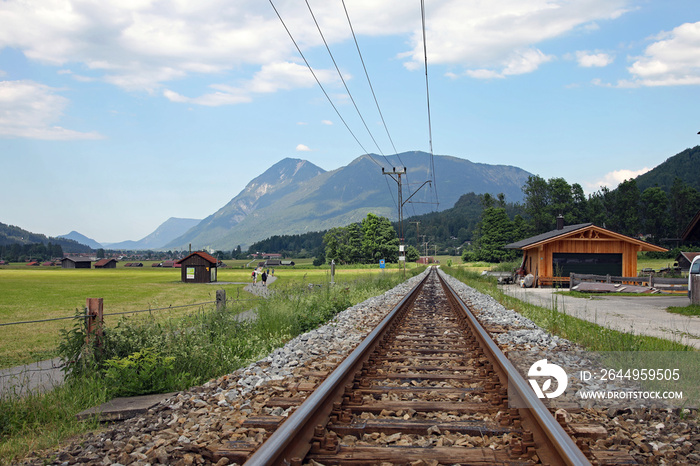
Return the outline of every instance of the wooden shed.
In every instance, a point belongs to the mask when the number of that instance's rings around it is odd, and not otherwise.
[[[688,272],[691,264],[693,260],[696,256],[700,255],[700,252],[681,252],[676,259],[677,263],[680,268],[682,272]]]
[[[78,257],[64,257],[61,261],[62,268],[70,269],[83,268],[87,268],[87,269],[91,268],[92,263],[93,262],[89,259]]]
[[[176,262],[181,266],[181,281],[187,283],[209,283],[217,281],[217,259],[205,252],[197,251]]]
[[[637,277],[637,251],[650,251],[667,252],[664,248],[596,226],[591,223],[564,226],[560,224],[558,229],[504,246],[510,249],[521,249],[523,253],[522,268],[525,274],[532,274],[535,278],[535,285],[548,285],[554,282],[567,282],[570,273],[591,274],[630,277]]]
[[[116,268],[117,260],[112,258],[113,259],[108,259],[104,258],[97,261],[94,266],[96,268]]]

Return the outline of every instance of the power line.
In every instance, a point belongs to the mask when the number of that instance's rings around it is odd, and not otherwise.
[[[367,132],[387,164],[391,164],[388,159],[380,147],[368,126],[341,72],[333,54],[327,42],[308,0],[304,0],[308,9],[330,57],[349,97],[355,109]],[[394,204],[398,205],[396,200],[394,198],[393,193],[387,179],[385,180]],[[367,154],[373,159],[371,154]],[[398,203],[400,203],[400,194]]]
[[[424,60],[426,93],[427,106],[428,128],[429,137],[430,159],[430,168],[432,172],[432,181],[434,182],[434,186],[436,202],[439,206],[439,202],[437,192],[437,185],[435,173],[432,134],[431,112],[430,107],[430,100],[429,89],[428,72],[427,49],[425,18],[425,11],[424,0],[421,0],[422,35],[423,37]]]
[[[398,159],[401,166],[405,166],[400,156],[392,138],[380,107],[376,94],[372,85],[368,70],[365,64],[356,35],[344,0],[341,0],[348,23],[364,72],[378,112],[387,135],[395,154]],[[409,193],[411,193],[409,180],[408,179],[408,174],[406,174],[406,183]],[[412,208],[415,216],[415,208],[412,204]]]
[[[314,78],[338,116],[355,140],[365,153],[369,153],[368,152],[356,136],[340,113],[323,86],[307,60],[293,36],[286,25],[280,14],[271,0],[268,1],[270,3],[294,45],[310,71]],[[381,166],[380,164],[372,159],[377,165]]]
[[[333,55],[322,31],[318,23],[308,0],[304,0],[307,6],[314,22],[337,72],[354,107],[367,132],[377,148],[388,164],[389,162],[377,142],[369,128],[353,97],[341,72]]]
[[[371,155],[365,148],[342,116],[325,89],[311,66],[290,31],[274,4],[272,0],[269,0],[269,2],[293,43],[319,86],[327,99],[342,122],[358,144],[362,149],[370,158],[375,164],[383,168]],[[396,206],[396,201],[393,196],[389,183],[386,180],[387,187],[394,203]],[[310,5],[309,7],[311,12]],[[312,16],[313,18],[313,11]],[[325,37],[324,42],[325,44]]]

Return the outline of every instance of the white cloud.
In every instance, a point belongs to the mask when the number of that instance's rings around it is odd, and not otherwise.
[[[446,0],[431,6],[427,13],[427,46],[429,63],[463,65],[465,75],[482,79],[497,78],[532,72],[538,69],[540,65],[552,60],[552,56],[542,51],[540,44],[576,30],[590,30],[596,28],[598,21],[615,19],[626,12],[628,0],[582,0],[574,2],[559,0],[535,0],[524,2],[517,0],[497,0],[479,3],[456,0]],[[412,37],[413,48],[411,52],[400,54],[399,58],[411,58],[405,66],[410,69],[421,68],[423,61],[422,34],[418,30]]]
[[[323,120],[320,122],[324,125],[327,125],[332,126],[333,124],[333,122],[329,120]]]
[[[601,52],[597,53],[592,53],[588,51],[576,51],[576,59],[580,67],[604,67],[609,65],[614,61],[614,57],[609,54]]]
[[[313,86],[317,83],[306,66],[302,66],[295,63],[285,62],[287,63],[274,63],[263,66],[261,70],[255,74],[251,80],[244,82],[238,87],[220,84],[213,84],[209,87],[218,91],[193,98],[183,96],[167,88],[163,93],[165,97],[174,102],[211,106],[230,105],[251,102],[253,94],[278,92],[276,91],[281,90]],[[316,77],[323,83],[335,82],[335,74],[328,70],[315,70]]]
[[[646,48],[644,56],[636,58],[634,62],[627,70],[635,77],[631,80],[619,82],[620,87],[658,86],[679,85],[700,85],[700,22],[695,23],[686,23],[673,29],[669,32],[663,32],[656,37],[657,40]]]
[[[269,3],[255,0],[209,0],[205,2],[164,2],[160,0],[103,0],[96,4],[79,0],[5,1],[0,10],[0,48],[16,48],[31,60],[64,68],[70,67],[88,69],[75,79],[101,80],[130,91],[138,90],[160,95],[166,86],[174,93],[172,82],[192,76],[212,76],[212,81],[232,86],[249,95],[307,86],[308,80],[292,61],[298,59],[296,50]],[[463,68],[463,74],[482,77],[504,76],[531,72],[552,58],[537,45],[577,29],[590,28],[600,21],[613,19],[623,14],[630,0],[493,0],[489,2],[465,2],[461,0],[433,0],[426,10],[429,64],[453,64]],[[420,68],[423,62],[422,35],[420,17],[414,6],[399,0],[355,0],[347,8],[357,35],[394,35],[410,37],[410,50],[402,55],[408,68]],[[306,52],[324,45],[304,4],[280,0],[276,6],[300,47]],[[343,8],[335,2],[314,2],[314,12],[329,44],[352,40]],[[194,103],[213,105],[241,101],[240,95],[228,96],[219,90],[209,95],[188,98]]]
[[[296,147],[296,151],[301,152],[307,152],[312,150],[307,146],[303,144],[298,144]]]
[[[63,111],[70,101],[57,93],[58,89],[27,80],[21,81],[0,81],[0,137],[25,138],[47,140],[64,140],[101,139],[100,135],[94,132],[86,133],[64,128],[55,124],[63,115]]]
[[[585,185],[588,192],[598,191],[603,186],[613,189],[617,187],[622,182],[629,179],[633,179],[651,170],[650,168],[644,166],[644,168],[637,170],[622,169],[610,172],[606,174],[600,179],[593,182],[586,182]]]

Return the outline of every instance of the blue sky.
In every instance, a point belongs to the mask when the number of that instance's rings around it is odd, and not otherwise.
[[[141,239],[170,217],[203,218],[223,206],[251,180],[284,157],[304,158],[329,171],[345,165],[366,152],[394,154],[368,86],[341,0],[307,0],[376,144],[360,120],[328,54],[305,0],[272,0],[337,109],[361,144],[357,143],[317,85],[269,2],[246,0],[169,1],[149,0],[9,0],[0,3],[0,160],[2,164],[0,222],[53,236],[76,230],[103,243]],[[651,169],[682,150],[700,144],[700,10],[695,0],[425,0],[425,11],[433,151],[438,155],[451,155],[477,162],[518,166],[546,178],[561,177],[591,192]],[[385,122],[397,151],[429,150],[420,2],[397,0],[344,0]]]

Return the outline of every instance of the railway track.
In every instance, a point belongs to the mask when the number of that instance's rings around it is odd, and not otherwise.
[[[434,270],[407,295],[352,353],[343,361],[269,437],[247,460],[246,465],[359,464],[590,464],[588,459],[540,401],[476,320],[468,308]],[[519,398],[518,406],[530,406],[522,409],[509,408],[508,396]]]

